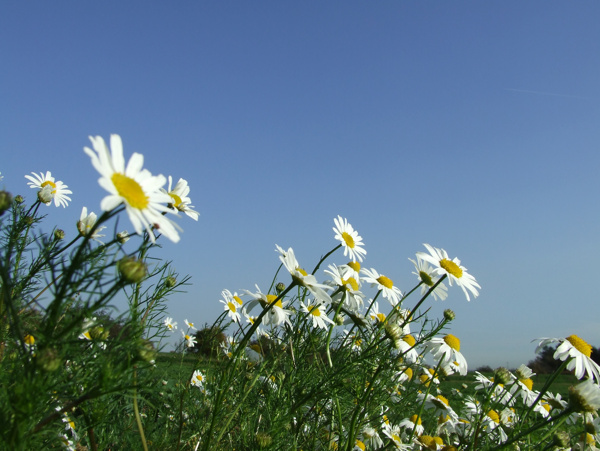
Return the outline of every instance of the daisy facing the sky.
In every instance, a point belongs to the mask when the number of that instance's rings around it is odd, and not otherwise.
[[[430,253],[417,252],[417,257],[434,265],[435,267],[434,271],[440,276],[447,274],[450,286],[454,283],[461,287],[468,301],[470,301],[469,291],[475,298],[479,294],[477,289],[481,288],[472,275],[468,273],[466,268],[461,266],[459,258],[450,259],[446,251],[442,249],[436,248],[425,243],[424,245]]]
[[[167,193],[172,199],[169,205],[171,207],[176,211],[184,212],[186,215],[197,221],[200,214],[193,209],[193,205],[191,205],[191,200],[188,196],[190,190],[188,183],[185,179],[180,178],[174,188],[172,188],[172,177],[168,175],[168,189],[165,191],[162,187],[160,191]]]
[[[366,255],[366,251],[363,246],[362,238],[353,228],[346,219],[338,215],[338,217],[334,219],[335,227],[332,229],[335,233],[335,239],[340,241],[344,248],[344,256],[348,256],[353,260],[363,261],[363,257]]]
[[[327,329],[327,323],[334,324],[332,320],[327,317],[326,306],[322,304],[315,303],[311,304],[310,302],[305,305],[302,301],[300,301],[301,307],[304,312],[308,314],[312,321],[313,328],[318,328]]]
[[[392,280],[385,276],[380,274],[374,269],[362,269],[361,271],[365,276],[364,281],[371,283],[373,287],[377,285],[377,289],[382,291],[382,296],[387,299],[393,307],[398,304],[402,298],[402,292],[394,285]]]
[[[110,151],[101,136],[90,137],[94,150],[84,146],[84,150],[90,157],[93,165],[100,174],[99,184],[110,193],[101,202],[101,208],[105,211],[111,211],[123,203],[136,232],[141,235],[144,229],[148,232],[150,240],[154,242],[155,238],[152,228],[156,228],[165,236],[173,242],[178,242],[180,238],[173,222],[165,217],[163,213],[172,212],[166,205],[173,202],[173,198],[169,194],[159,191],[166,181],[163,175],[154,176],[147,170],[142,168],[144,157],[138,153],[133,153],[126,166],[123,154],[122,140],[119,135],[113,134],[110,138]]]
[[[32,172],[32,176],[26,175],[24,177],[31,181],[27,183],[31,188],[43,191],[46,187],[48,198],[51,199],[43,203],[50,205],[51,201],[54,200],[55,206],[67,207],[68,203],[72,199],[66,195],[72,193],[62,181],[56,181],[49,170],[46,174],[40,173],[39,175]]]

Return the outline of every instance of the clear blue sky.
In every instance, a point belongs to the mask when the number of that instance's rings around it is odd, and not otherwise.
[[[221,311],[220,290],[266,289],[278,264],[275,244],[294,248],[301,264],[308,267],[334,246],[333,219],[340,213],[362,234],[368,253],[364,265],[389,276],[404,291],[414,286],[410,259],[428,242],[460,258],[482,287],[480,296],[468,304],[459,288],[450,289],[449,299],[432,305],[435,315],[450,307],[458,314],[451,331],[458,337],[471,368],[482,364],[516,366],[534,358],[535,337],[576,335],[600,347],[600,295],[598,291],[600,156],[600,2],[477,2],[348,1],[264,2],[31,1],[0,4],[0,167],[7,190],[34,198],[23,174],[50,170],[74,192],[68,209],[46,208],[50,219],[72,234],[83,205],[97,212],[104,192],[96,182],[98,176],[81,148],[89,145],[88,135],[121,134],[126,155],[143,152],[148,170],[189,180],[193,204],[201,215],[197,223],[184,216],[178,221],[184,230],[180,244],[165,243],[160,255],[172,259],[178,272],[193,276],[188,292],[171,298],[168,312],[178,321],[211,322]],[[333,262],[346,262],[341,252]]]

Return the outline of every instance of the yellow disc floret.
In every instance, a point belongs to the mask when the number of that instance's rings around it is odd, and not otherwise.
[[[461,268],[454,262],[450,260],[446,259],[442,259],[439,263],[442,268],[448,273],[453,276],[457,278],[461,278],[463,274],[463,272]]]
[[[115,173],[110,177],[119,195],[124,198],[127,203],[132,207],[141,210],[146,208],[149,204],[149,200],[139,183],[133,179],[120,173]]]
[[[460,352],[460,340],[455,336],[451,334],[447,334],[444,338],[445,343],[453,349],[458,352]]]
[[[393,283],[392,280],[385,276],[382,275],[376,279],[379,283],[380,284],[386,288],[390,289],[393,287]]]
[[[354,270],[355,272],[359,272],[361,268],[361,266],[359,262],[353,261],[352,262],[348,262],[347,265],[348,266]]]
[[[347,246],[352,249],[355,247],[355,243],[353,237],[346,232],[342,232],[342,237]]]
[[[586,342],[582,339],[575,335],[570,336],[565,339],[570,342],[575,348],[583,354],[588,357],[591,357],[592,347]]]
[[[42,188],[46,187],[44,186],[49,186],[53,188],[52,193],[52,194],[56,194],[56,184],[51,181],[47,180],[48,181],[44,181],[40,186]]]

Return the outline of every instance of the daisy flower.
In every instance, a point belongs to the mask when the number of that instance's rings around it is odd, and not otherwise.
[[[415,414],[409,418],[406,418],[399,423],[398,426],[405,429],[414,430],[416,435],[419,436],[424,433],[424,428],[422,425],[422,421],[419,416]]]
[[[187,347],[190,348],[195,346],[197,342],[197,341],[194,335],[189,335],[189,334],[182,331],[181,331],[183,338],[185,341]]]
[[[169,317],[168,317],[164,320],[164,324],[166,328],[172,332],[177,329],[177,322],[173,321],[173,318]]]
[[[188,196],[190,189],[188,183],[185,179],[180,178],[174,188],[172,190],[172,177],[168,175],[168,190],[161,189],[161,191],[167,194],[171,197],[171,201],[169,205],[175,212],[180,211],[197,221],[200,214],[192,209],[195,208],[191,205],[191,201]]]
[[[205,377],[200,370],[195,370],[193,373],[191,380],[191,384],[196,387],[202,388],[204,384],[205,380]]]
[[[575,372],[575,376],[580,380],[586,375],[591,379],[595,380],[597,384],[600,384],[600,366],[594,362],[591,358],[592,347],[582,339],[574,334],[564,338],[542,338],[536,349],[536,354],[549,344],[557,342],[560,343],[553,356],[556,360],[564,361],[568,359],[567,369]]]
[[[239,303],[233,299],[233,295],[227,290],[223,290],[222,294],[225,299],[218,301],[224,305],[224,309],[227,313],[228,317],[235,322],[239,323],[241,318],[238,309],[241,305],[241,298]]]
[[[37,174],[32,172],[33,176],[25,175],[25,177],[29,180],[28,184],[31,188],[40,190],[41,191],[45,189],[48,194],[48,200],[43,203],[49,206],[53,198],[56,207],[62,206],[66,207],[71,199],[67,194],[72,194],[72,191],[68,190],[68,186],[61,181],[57,181],[52,176],[50,171],[47,171],[45,175],[43,173]]]
[[[335,239],[340,241],[344,248],[344,256],[349,256],[349,258],[362,262],[364,255],[366,255],[366,251],[363,247],[362,239],[345,218],[338,215],[337,219],[334,218],[335,227],[332,229],[335,233]]]
[[[439,278],[434,275],[434,270],[428,263],[417,256],[417,261],[409,259],[414,265],[417,272],[413,272],[418,278],[421,283],[421,295],[425,295],[426,292],[436,284]],[[431,294],[437,302],[438,299],[444,301],[447,297],[447,287],[441,282],[432,292]]]
[[[364,280],[372,284],[372,286],[377,286],[378,290],[381,290],[384,298],[388,299],[388,300],[393,307],[399,303],[403,295],[400,290],[394,285],[392,280],[385,276],[380,274],[374,269],[369,270],[367,269],[361,269],[362,273],[365,274]]]
[[[379,311],[379,307],[378,302],[374,302],[369,313],[369,318],[375,322],[378,323],[382,323],[386,320],[386,315],[383,313]]]
[[[342,291],[335,295],[333,299],[338,302],[342,297],[344,300],[344,305],[350,310],[357,313],[363,305],[363,293],[359,291],[360,286],[358,281],[354,277],[354,271],[345,265],[340,266],[334,265],[329,265],[330,271],[327,270],[323,271],[331,276],[336,287],[342,288]]]
[[[331,303],[331,297],[324,291],[329,288],[327,285],[318,283],[314,275],[307,273],[299,264],[295,257],[293,249],[289,248],[287,251],[283,250],[280,246],[276,245],[276,251],[280,253],[280,260],[284,265],[296,283],[307,288],[320,302]]]
[[[431,352],[436,360],[441,361],[441,365],[453,364],[458,367],[458,372],[463,376],[467,374],[467,363],[465,358],[460,352],[460,340],[452,334],[448,334],[442,338],[435,337],[429,340],[425,345],[425,350]]]
[[[420,258],[434,265],[435,267],[434,271],[440,276],[447,274],[451,287],[454,282],[461,287],[468,301],[470,301],[469,291],[476,297],[479,295],[477,288],[482,288],[478,284],[473,276],[468,273],[466,268],[460,265],[461,261],[457,258],[450,260],[448,255],[445,250],[433,247],[428,244],[424,244],[430,254],[422,252],[417,252],[417,258]]]
[[[288,302],[284,302],[280,299],[273,303],[277,298],[277,296],[269,294],[266,295],[261,292],[259,286],[256,286],[258,293],[253,293],[245,289],[247,295],[251,296],[254,299],[248,303],[248,309],[252,309],[257,304],[261,304],[265,308],[272,304],[272,306],[263,319],[263,324],[268,325],[270,324],[276,326],[285,323],[289,324],[291,327],[291,323],[288,317],[291,315],[292,311],[284,308]],[[251,323],[255,323],[253,319]]]
[[[77,228],[81,236],[90,236],[90,238],[95,240],[101,243],[100,238],[106,236],[98,233],[107,227],[105,226],[101,226],[97,227],[95,231],[90,235],[90,233],[96,224],[97,218],[96,214],[93,212],[87,213],[87,207],[83,206],[79,221],[77,223]]]
[[[309,303],[306,305],[300,300],[301,307],[304,312],[310,315],[310,317],[312,320],[313,328],[317,328],[327,329],[327,323],[334,324],[332,320],[327,317],[326,306],[322,304],[313,304]]]
[[[197,330],[197,329],[194,325],[194,323],[190,322],[186,319],[185,318],[184,322],[188,328],[193,330]]]
[[[167,182],[163,175],[153,176],[147,169],[142,169],[144,156],[134,152],[126,166],[124,157],[122,142],[119,135],[111,135],[110,142],[111,152],[101,136],[90,137],[94,150],[84,146],[84,150],[90,157],[93,165],[100,174],[99,184],[110,193],[101,202],[101,208],[105,211],[111,211],[123,203],[136,232],[140,235],[145,228],[151,241],[156,242],[152,227],[156,228],[171,241],[178,242],[180,238],[173,222],[162,214],[171,211],[165,204],[171,203],[173,199],[166,193],[159,190]]]

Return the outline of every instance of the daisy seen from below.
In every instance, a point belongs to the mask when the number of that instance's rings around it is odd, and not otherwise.
[[[183,330],[181,332],[186,345],[189,348],[191,348],[195,346],[197,342],[195,336],[185,332],[184,333]]]
[[[91,233],[97,221],[97,215],[93,212],[87,213],[87,207],[83,206],[79,221],[77,223],[77,228],[81,236],[88,236],[93,239],[101,243],[100,238],[105,236],[98,233],[107,227],[105,226],[99,226]]]
[[[180,211],[184,213],[188,216],[197,221],[200,214],[193,209],[193,205],[191,205],[191,200],[188,196],[190,190],[188,183],[185,179],[180,178],[174,188],[172,188],[172,177],[168,175],[168,190],[160,189],[171,197],[171,201],[168,205],[176,211]]]
[[[69,187],[61,181],[56,181],[49,170],[46,174],[40,173],[39,175],[33,172],[32,171],[32,176],[26,174],[25,177],[29,180],[28,184],[31,188],[40,190],[41,191],[45,189],[45,191],[48,200],[44,201],[45,204],[49,206],[53,199],[56,207],[68,207],[68,202],[72,199],[66,195],[68,194],[72,194],[72,191],[67,189]]]
[[[233,296],[228,290],[224,290],[222,293],[224,300],[223,299],[218,302],[224,304],[224,311],[226,311],[229,318],[235,322],[240,323],[241,316],[238,310],[242,305],[240,297],[235,296],[239,299],[239,303],[235,300]]]
[[[276,244],[276,250],[280,255],[280,260],[286,268],[296,283],[308,289],[318,301],[330,304],[331,302],[331,298],[324,289],[330,289],[327,285],[318,283],[315,276],[306,272],[299,264],[295,257],[293,249],[290,248],[286,251]]]
[[[358,234],[348,222],[347,219],[338,215],[338,217],[334,219],[335,226],[333,230],[335,233],[335,239],[340,241],[344,248],[344,255],[354,260],[363,261],[363,257],[366,255],[366,251],[363,246],[362,237],[358,235]]]
[[[90,137],[94,150],[84,146],[84,151],[90,156],[93,166],[102,176],[97,182],[110,193],[101,202],[101,208],[105,211],[110,211],[123,204],[135,230],[139,234],[146,230],[151,241],[155,243],[155,236],[151,228],[156,228],[166,237],[174,242],[178,242],[180,238],[173,222],[162,214],[172,211],[165,205],[172,202],[172,197],[159,189],[167,182],[163,175],[153,176],[147,169],[142,169],[144,158],[140,153],[133,153],[126,166],[120,136],[113,134],[110,138],[110,151],[101,136]]]
[[[318,328],[327,329],[327,323],[334,324],[332,320],[327,317],[326,306],[322,304],[312,303],[308,303],[305,305],[301,300],[300,302],[302,310],[309,315],[312,321],[313,328]]]
[[[358,281],[354,277],[354,271],[345,265],[339,266],[333,264],[328,266],[330,270],[325,270],[324,272],[332,277],[334,285],[334,288],[340,288],[339,292],[333,295],[333,300],[338,301],[343,298],[343,301],[346,307],[354,312],[358,312],[363,307],[363,293],[359,291],[360,286]]]
[[[380,274],[375,269],[362,269],[361,272],[365,275],[364,280],[372,284],[372,286],[377,286],[378,290],[381,290],[383,297],[387,299],[392,306],[396,306],[400,301],[402,297],[401,291],[394,285],[392,280],[385,276]]]
[[[434,270],[429,264],[421,258],[417,256],[417,260],[408,259],[414,264],[416,271],[412,273],[416,275],[421,283],[421,295],[423,295],[438,282],[439,278],[433,274]],[[447,288],[444,283],[440,283],[434,289],[431,294],[436,301],[439,299],[443,301],[447,298]]]
[[[560,343],[557,348],[553,356],[556,360],[564,361],[568,359],[567,370],[574,371],[575,375],[578,379],[582,379],[586,375],[591,379],[595,380],[596,384],[600,384],[600,366],[594,362],[591,358],[592,347],[582,339],[576,335],[570,335],[569,337],[563,338],[541,338],[536,349],[536,353],[540,352],[545,346],[554,343]]]
[[[177,324],[179,324],[172,319],[174,318],[168,317],[164,320],[164,324],[167,329],[172,332],[177,329]]]
[[[260,304],[263,308],[267,308],[271,304],[271,308],[263,318],[262,324],[277,326],[286,323],[292,326],[289,317],[293,311],[284,308],[288,304],[288,300],[284,302],[275,295],[267,294],[263,294],[258,286],[255,287],[259,290],[255,293],[245,290],[246,294],[253,298],[253,300],[249,302],[247,306],[248,310],[251,310],[255,305]],[[254,318],[251,323],[254,324]]]
[[[456,336],[449,334],[442,338],[436,337],[430,339],[425,345],[425,349],[433,354],[434,358],[438,361],[441,361],[441,366],[452,364],[457,368],[459,373],[463,376],[467,374],[467,363],[465,358],[460,352],[460,341]]]
[[[454,283],[461,287],[468,301],[470,301],[469,291],[475,298],[479,294],[478,289],[481,288],[474,277],[468,273],[466,268],[462,266],[460,260],[457,258],[450,260],[446,251],[442,249],[436,248],[425,243],[424,245],[430,253],[417,252],[417,257],[434,265],[434,271],[440,276],[447,274],[450,286]]]
[[[197,329],[194,325],[194,323],[190,322],[186,319],[185,318],[184,322],[188,328],[193,330],[197,330]]]

